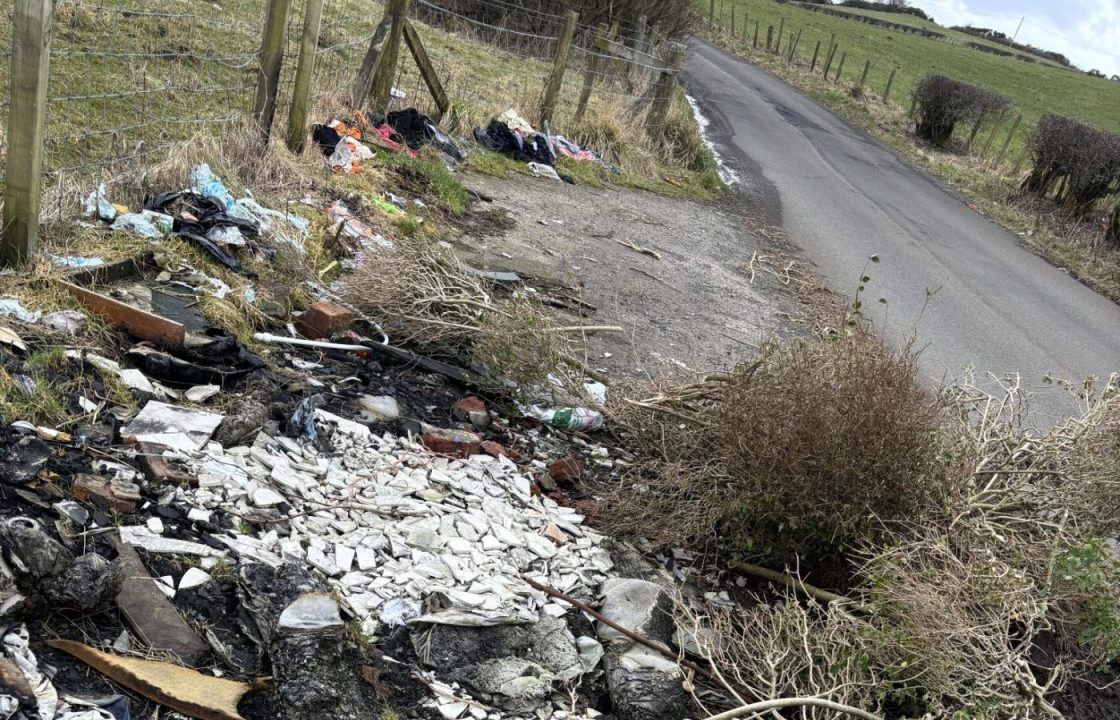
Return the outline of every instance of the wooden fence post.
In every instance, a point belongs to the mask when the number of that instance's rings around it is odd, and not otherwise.
[[[870,67],[871,63],[870,59],[867,59],[859,81],[857,87],[859,94],[862,94],[863,89],[866,82],[867,77]]]
[[[897,70],[897,67],[892,67],[882,98],[884,104],[888,104],[894,78]]]
[[[662,137],[666,117],[671,103],[677,76],[684,57],[685,47],[678,43],[673,45],[672,52],[667,66],[662,70],[646,120],[646,130],[649,135],[655,137]]]
[[[840,61],[838,65],[837,72],[835,78],[836,83],[840,81],[846,58],[846,51],[842,53]]]
[[[980,129],[984,119],[983,116],[976,119],[970,132],[966,145],[966,152],[970,152],[974,141]]]
[[[821,41],[817,40],[811,62],[810,73],[815,72],[815,67],[817,63],[819,52],[821,45]]]
[[[38,241],[43,143],[47,104],[47,93],[54,6],[53,0],[15,0],[13,11],[10,68],[10,106],[8,114],[8,148],[5,175],[6,184],[3,217],[3,234],[0,240],[0,265],[10,267],[23,262],[35,253]]]
[[[409,0],[389,0],[386,6],[386,13],[390,19],[390,26],[371,81],[369,90],[371,110],[375,113],[387,114],[390,105],[392,85],[396,71],[401,41],[403,36]]]
[[[283,57],[283,42],[290,6],[290,0],[269,0],[267,13],[260,53],[260,61],[253,116],[257,126],[258,137],[263,144],[268,142],[275,113],[277,92]]]
[[[981,156],[987,156],[994,138],[998,131],[1000,125],[1005,117],[1006,111],[1002,110],[997,116],[993,123],[993,127],[991,133],[986,141],[981,153]]]
[[[744,12],[743,27],[742,37],[744,45],[748,41],[749,35],[749,14]]]
[[[993,164],[993,167],[998,168],[1001,163],[1013,137],[1019,126],[1023,118],[1022,114],[1018,114],[1012,125],[1004,142]]]
[[[785,23],[784,16],[780,18],[780,22],[774,52],[779,55],[781,54],[782,37],[784,33],[784,21]]]
[[[735,5],[733,4],[731,8],[730,23],[729,29],[729,33],[732,38],[734,37],[736,24],[735,21]]]
[[[709,19],[709,25],[714,28],[714,19],[716,4],[716,0],[710,0]]]
[[[825,62],[822,75],[825,80],[828,79],[831,66],[836,53],[837,46],[833,45],[830,49]]]
[[[371,39],[358,73],[355,79],[351,94],[351,100],[353,108],[360,108],[365,102],[379,62],[390,25],[390,17],[386,14],[377,26]]]
[[[792,40],[788,56],[787,63],[793,63],[794,57],[798,47],[802,31],[799,29],[795,37],[791,34]]]
[[[1011,173],[1013,177],[1017,177],[1020,173],[1023,164],[1030,150],[1030,143],[1028,140],[1024,145],[1020,152],[1012,170]],[[1030,134],[1028,134],[1029,139]]]
[[[753,47],[757,49],[759,46],[759,39],[760,21],[756,18],[755,23],[753,38]]]
[[[566,67],[569,50],[579,17],[579,13],[569,10],[566,16],[559,35],[551,72],[544,90],[540,111],[540,120],[538,126],[542,128],[551,121],[555,108],[557,97],[561,88]]]
[[[596,36],[592,48],[593,53],[588,62],[588,66],[578,102],[576,112],[574,117],[576,121],[582,119],[589,101],[595,79],[599,69],[599,55],[605,52],[607,40],[606,24],[601,24],[596,31]],[[714,0],[712,0],[712,6],[714,9]]]
[[[774,29],[773,25],[769,25],[768,28],[766,42],[766,51],[771,53],[772,48]]]
[[[436,123],[440,122],[450,109],[450,102],[434,67],[427,53],[417,32],[409,20],[404,19],[404,39],[427,87],[437,107]]]
[[[287,146],[291,152],[298,153],[302,151],[304,143],[311,80],[313,73],[320,29],[323,4],[324,0],[307,0],[304,13],[304,25],[300,48],[291,104],[288,117]]]

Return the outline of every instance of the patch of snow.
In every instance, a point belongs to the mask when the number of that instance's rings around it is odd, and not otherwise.
[[[710,122],[703,114],[697,101],[691,96],[687,94],[685,96],[692,110],[695,119],[699,127],[702,139],[705,145],[712,154],[716,162],[718,175],[724,184],[730,186],[740,183],[740,178],[737,173],[725,164],[722,157],[708,136],[707,131]]]

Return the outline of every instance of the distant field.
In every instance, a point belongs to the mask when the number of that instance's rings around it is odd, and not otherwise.
[[[764,43],[768,26],[773,25],[776,33],[781,19],[785,19],[785,48],[791,33],[803,32],[797,54],[808,62],[819,39],[824,54],[830,35],[834,33],[841,53],[848,52],[843,74],[845,81],[855,84],[867,58],[872,60],[867,82],[875,94],[882,94],[892,67],[898,67],[891,94],[895,102],[905,105],[920,78],[929,72],[936,72],[997,90],[1011,97],[1015,104],[1015,112],[1023,112],[1023,122],[1011,145],[1013,151],[1021,147],[1037,120],[1047,111],[1068,115],[1109,130],[1120,132],[1120,83],[1094,78],[1049,64],[1024,62],[1013,58],[997,56],[963,46],[895,31],[770,0],[730,0],[717,4],[717,21],[727,29],[734,6],[737,34],[741,36],[744,13],[748,16],[752,36],[755,20],[760,22],[760,43]],[[899,24],[923,23],[922,19],[902,14],[875,13]],[[924,27],[953,36],[979,42],[983,40],[925,23]],[[698,7],[706,18],[709,6],[708,0],[697,0]]]

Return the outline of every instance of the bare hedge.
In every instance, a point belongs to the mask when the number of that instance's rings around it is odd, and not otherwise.
[[[1006,96],[994,91],[938,74],[927,74],[919,83],[914,92],[917,109],[916,131],[919,136],[939,146],[947,145],[957,124],[963,122],[983,120],[1011,107],[1011,100]]]
[[[1048,113],[1039,122],[1031,138],[1031,150],[1034,162],[1033,170],[1024,183],[1024,190],[1040,195],[1052,195],[1060,203],[1079,214],[1087,213],[1098,200],[1120,191],[1120,135],[1065,117]]]

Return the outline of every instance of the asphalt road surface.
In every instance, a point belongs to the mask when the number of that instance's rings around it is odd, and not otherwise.
[[[889,342],[899,342],[916,333],[924,371],[933,381],[958,377],[968,365],[980,376],[1017,374],[1032,393],[1031,424],[1046,427],[1077,407],[1067,394],[1044,382],[1045,375],[1078,381],[1092,374],[1102,378],[1120,369],[1120,307],[1024,248],[1019,238],[969,208],[962,199],[870,137],[764,70],[734,58],[708,43],[694,40],[684,64],[682,82],[710,122],[707,133],[724,160],[740,177],[740,191],[766,210],[772,223],[781,225],[835,291],[851,296],[865,267],[871,278],[863,306]],[[879,255],[880,263],[867,265],[871,255]]]

